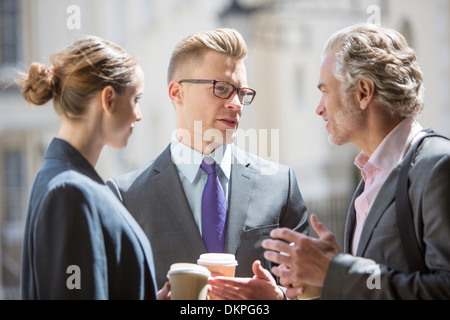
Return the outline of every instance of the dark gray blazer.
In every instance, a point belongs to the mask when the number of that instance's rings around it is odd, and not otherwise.
[[[413,215],[416,237],[421,240],[419,244],[425,255],[425,262],[431,274],[410,273],[408,268],[396,221],[395,194],[401,163],[392,172],[382,187],[371,208],[364,226],[355,258],[349,254],[355,223],[354,210],[349,210],[345,233],[345,253],[338,254],[332,261],[327,274],[322,294],[323,299],[450,299],[450,141],[440,138],[428,138],[421,145],[409,172],[409,194]],[[357,192],[352,200],[350,209],[353,207]]]
[[[271,230],[278,227],[287,227],[302,232],[308,232],[307,211],[298,187],[294,172],[287,166],[272,163],[233,147],[233,159],[231,173],[225,251],[236,255],[239,264],[236,271],[236,276],[253,277],[251,266],[254,260],[259,259],[267,269],[270,265],[264,258],[261,242],[268,237]],[[171,264],[179,262],[196,263],[200,254],[205,253],[206,249],[182,187],[175,164],[171,160],[170,144],[157,159],[139,169],[110,180],[107,183],[139,223],[149,238],[154,251],[157,281],[159,289],[167,279],[167,273]],[[270,169],[276,169],[270,175]],[[239,159],[246,160],[241,163]]]
[[[154,268],[152,253],[149,241],[139,226],[122,204],[105,184],[87,160],[75,149],[65,141],[55,138],[48,147],[43,165],[37,174],[32,187],[27,216],[23,246],[21,281],[21,293],[23,299],[156,299],[156,283],[153,278]]]

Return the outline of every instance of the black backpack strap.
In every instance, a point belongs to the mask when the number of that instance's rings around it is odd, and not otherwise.
[[[405,158],[401,167],[396,192],[396,218],[402,243],[409,268],[411,272],[417,271],[426,272],[428,271],[424,259],[424,254],[420,249],[416,235],[414,225],[413,214],[409,199],[408,189],[409,185],[408,172],[417,150],[423,141],[425,139],[431,137],[441,137],[447,139],[449,139],[433,132],[429,132],[423,136],[413,145]]]

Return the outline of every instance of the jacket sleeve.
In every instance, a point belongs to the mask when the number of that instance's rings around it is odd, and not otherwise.
[[[83,191],[72,185],[64,185],[50,191],[44,201],[37,221],[33,240],[35,267],[35,274],[39,299],[108,299],[107,262],[101,223],[95,207],[90,200],[91,195],[86,195]]]
[[[380,264],[373,260],[341,253],[334,257],[330,265],[326,276],[322,295],[324,299],[450,299],[450,199],[449,195],[450,185],[450,155],[440,156],[435,163],[422,163],[421,168],[427,167],[426,179],[422,170],[419,180],[419,170],[412,173],[412,179],[419,182],[410,186],[410,195],[415,217],[416,232],[424,250],[425,261],[430,273],[423,274],[419,272],[407,272],[399,270],[393,267]]]
[[[306,206],[299,189],[296,177],[294,172],[290,166],[288,172],[289,178],[289,185],[288,198],[286,203],[286,207],[280,218],[280,227],[285,227],[290,228],[298,232],[308,235],[309,231],[308,214]]]

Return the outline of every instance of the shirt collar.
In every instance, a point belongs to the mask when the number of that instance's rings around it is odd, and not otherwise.
[[[368,162],[373,166],[389,173],[402,159],[408,150],[414,139],[421,130],[423,130],[422,126],[412,117],[408,117],[398,124],[382,141],[370,158],[362,151],[355,159],[355,165],[362,171]]]
[[[46,151],[44,158],[47,159],[57,159],[71,163],[72,168],[83,174],[87,176],[93,180],[99,183],[104,184],[104,182],[95,169],[83,155],[79,151],[66,141],[62,139],[54,137],[52,140]]]
[[[176,134],[174,133],[171,139],[171,150],[172,160],[175,164],[180,172],[192,183],[196,177],[204,157],[208,156],[213,158],[225,177],[230,181],[231,167],[231,148],[228,144],[224,144],[218,147],[214,152],[209,155],[205,155],[189,147],[182,143],[176,138]]]

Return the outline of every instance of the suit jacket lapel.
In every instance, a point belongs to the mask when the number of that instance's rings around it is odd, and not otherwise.
[[[164,214],[170,215],[170,220],[173,221],[179,230],[179,234],[185,244],[189,247],[194,259],[197,259],[200,254],[206,252],[205,247],[182,186],[178,174],[176,167],[172,160],[169,146],[155,161],[154,168],[155,173],[151,181],[155,186],[158,197],[157,201],[160,201],[161,206],[166,209]],[[150,207],[155,205],[150,202]]]
[[[344,235],[344,252],[349,253],[351,253],[351,244],[352,242],[356,219],[356,214],[354,205],[355,201],[357,198],[364,190],[365,185],[364,180],[361,180],[359,185],[354,194],[348,211]]]
[[[241,236],[243,232],[249,206],[253,193],[254,176],[255,172],[250,163],[245,157],[245,152],[234,147],[233,150],[233,157],[231,173],[230,186],[229,208],[228,212],[225,250],[226,252],[235,254],[240,243]]]
[[[132,226],[133,231],[139,240],[140,243],[144,250],[144,254],[146,258],[147,264],[149,268],[152,279],[153,287],[155,290],[155,298],[157,293],[158,288],[155,277],[156,273],[155,269],[153,253],[152,248],[147,236],[141,228],[136,221],[127,210],[123,210],[123,216],[129,225]]]
[[[362,231],[360,240],[356,254],[358,256],[362,256],[366,248],[373,231],[379,220],[385,211],[387,207],[391,204],[395,197],[396,184],[401,166],[397,166],[391,173],[386,180],[380,190],[374,201],[368,214]]]

